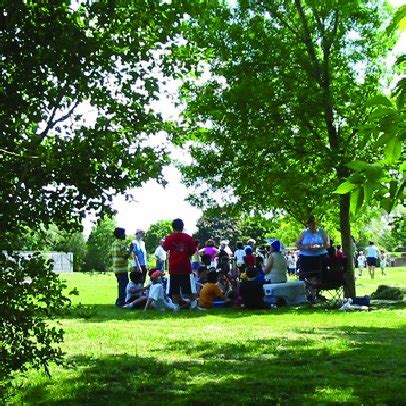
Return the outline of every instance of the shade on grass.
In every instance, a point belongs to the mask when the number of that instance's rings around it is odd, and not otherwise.
[[[267,403],[308,404],[333,402],[361,404],[401,404],[405,397],[405,312],[403,304],[392,305],[369,312],[351,313],[307,307],[275,309],[251,312],[232,309],[173,313],[150,311],[127,311],[111,307],[116,291],[113,275],[66,275],[70,287],[77,286],[81,295],[74,301],[84,303],[88,307],[78,307],[60,321],[67,333],[64,348],[67,354],[65,367],[51,367],[52,379],[34,371],[15,379],[15,385],[21,385],[21,389],[8,402],[23,404],[124,404],[256,404]],[[365,292],[374,290],[379,283],[401,285],[404,270],[398,269],[386,280],[361,278]]]

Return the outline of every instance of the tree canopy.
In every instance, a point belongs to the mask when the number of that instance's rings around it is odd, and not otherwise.
[[[34,226],[38,221],[60,223],[65,227],[74,221],[77,225],[85,211],[91,209],[98,213],[111,211],[110,202],[114,194],[139,185],[152,177],[162,182],[161,168],[169,161],[163,146],[154,142],[154,135],[164,127],[161,118],[149,105],[158,97],[159,85],[171,71],[170,64],[166,62],[176,44],[165,45],[169,37],[176,34],[176,22],[182,14],[171,6],[137,2],[131,5],[108,2],[82,2],[75,11],[69,2],[59,1],[48,7],[36,2],[6,1],[1,18],[2,50],[3,57],[1,87],[4,96],[0,121],[1,125],[0,153],[2,177],[0,186],[0,229],[2,233],[21,223]]]
[[[76,1],[57,0],[52,3],[6,0],[2,4],[0,31],[2,40],[0,136],[0,275],[0,304],[3,312],[0,326],[1,378],[6,377],[15,369],[23,369],[29,364],[46,367],[50,361],[61,361],[62,354],[56,345],[62,340],[63,330],[49,325],[46,321],[69,302],[63,294],[64,286],[38,254],[27,260],[21,259],[17,251],[25,244],[22,237],[27,229],[36,230],[54,223],[60,230],[80,228],[82,216],[90,209],[100,217],[112,212],[111,201],[114,194],[142,184],[151,177],[163,182],[161,169],[169,160],[161,140],[155,142],[154,135],[164,128],[162,118],[151,108],[151,102],[157,99],[161,81],[175,73],[174,56],[182,46],[176,38],[184,10],[167,3],[148,2]]]
[[[145,240],[146,248],[148,252],[154,252],[161,240],[173,232],[172,227],[172,220],[160,220],[155,223],[150,225],[146,233]]]
[[[190,23],[188,35],[205,58],[206,64],[197,63],[195,71],[182,90],[186,106],[183,125],[191,135],[180,136],[179,141],[192,140],[191,152],[194,159],[192,165],[184,167],[184,176],[189,185],[222,191],[229,206],[248,211],[256,209],[283,209],[302,222],[311,213],[336,219],[341,232],[343,249],[350,256],[350,230],[349,193],[334,196],[335,189],[349,174],[347,163],[357,158],[370,161],[375,153],[373,139],[363,135],[359,130],[364,123],[370,108],[365,102],[366,98],[378,94],[385,67],[383,61],[392,39],[382,33],[390,12],[383,1],[368,2],[327,0],[320,1],[280,0],[270,3],[241,1],[236,9],[213,7],[211,18],[203,21],[198,19]],[[354,279],[350,269],[348,283],[350,296],[354,295]]]

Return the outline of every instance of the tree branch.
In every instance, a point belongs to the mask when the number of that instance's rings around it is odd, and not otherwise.
[[[74,110],[76,109],[79,104],[79,100],[77,100],[69,110],[67,113],[58,118],[58,119],[54,120],[55,114],[56,116],[57,107],[54,107],[54,109],[52,113],[45,129],[39,134],[38,134],[40,138],[40,142],[42,142],[47,135],[50,129],[51,129],[58,123],[62,122],[68,118],[72,115]]]
[[[331,50],[332,45],[337,34],[338,28],[339,16],[339,12],[336,8],[334,18],[334,24],[331,32],[328,39],[324,34],[322,39],[323,53],[323,80],[328,86],[330,81],[329,70],[329,66]]]
[[[313,42],[311,36],[309,28],[304,10],[300,0],[295,0],[295,4],[302,22],[303,27],[305,35],[303,38],[309,57],[313,64],[314,76],[317,83],[322,84],[321,70],[320,63],[317,57]]]
[[[32,156],[22,155],[2,148],[0,148],[0,152],[2,152],[6,154],[21,158],[28,159],[38,159],[41,157],[37,156]]]

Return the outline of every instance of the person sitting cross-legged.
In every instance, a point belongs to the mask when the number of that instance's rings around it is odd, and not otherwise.
[[[216,300],[220,300],[224,301],[224,304],[232,302],[231,300],[225,297],[220,287],[216,284],[217,282],[218,276],[216,272],[207,272],[207,283],[205,284],[200,292],[199,299],[199,308],[207,309],[213,307],[213,302]]]

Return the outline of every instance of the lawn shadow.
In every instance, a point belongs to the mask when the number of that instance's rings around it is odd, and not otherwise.
[[[338,305],[330,307],[323,303],[314,305],[305,304],[294,306],[273,308],[264,310],[250,310],[238,308],[227,308],[223,309],[215,308],[206,311],[192,310],[182,310],[176,313],[170,310],[163,311],[157,311],[153,309],[143,310],[129,310],[116,307],[110,304],[100,304],[84,305],[80,304],[72,307],[66,314],[60,316],[61,319],[79,319],[88,320],[93,323],[104,322],[114,320],[145,320],[181,318],[185,318],[189,319],[205,317],[208,315],[224,318],[234,319],[248,317],[255,315],[260,315],[264,316],[271,315],[283,315],[290,314],[298,316],[306,316],[314,314],[324,314],[327,312],[334,314],[339,312]],[[406,308],[406,301],[381,301],[375,304],[369,309],[372,311],[383,309],[389,310]]]
[[[159,311],[152,309],[145,311],[141,309],[130,310],[126,309],[118,308],[110,304],[100,304],[84,305],[80,304],[73,307],[67,312],[59,317],[62,319],[82,319],[91,321],[92,323],[105,322],[115,320],[131,320],[178,319],[191,319],[205,317],[209,315],[232,319],[243,318],[247,318],[254,316],[284,315],[289,314],[300,315],[323,314],[328,310],[334,312],[338,310],[334,308],[327,309],[323,306],[305,304],[294,306],[273,308],[261,310],[251,310],[233,307],[229,308],[216,308],[205,310],[191,310],[185,309],[175,313],[171,310]]]
[[[276,338],[263,340],[256,338],[234,342],[208,341],[169,340],[160,348],[151,348],[149,356],[138,356],[121,354],[92,358],[84,356],[69,359],[63,376],[52,378],[48,385],[40,384],[28,387],[23,400],[54,405],[97,404],[101,405],[152,404],[198,405],[217,404],[305,404],[324,403],[381,404],[401,404],[406,396],[404,383],[406,366],[402,355],[405,342],[404,329],[347,327],[322,329],[301,339]],[[320,340],[320,333],[340,341],[334,346]],[[58,398],[53,398],[52,389],[54,385],[63,385],[64,391],[58,390]]]

